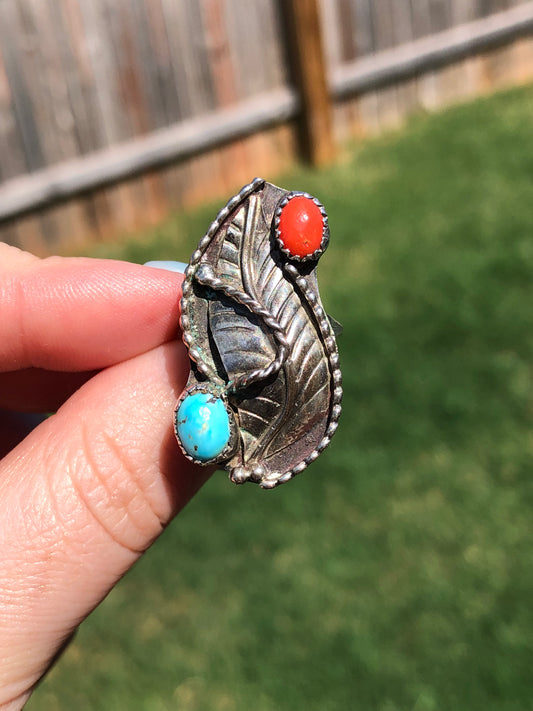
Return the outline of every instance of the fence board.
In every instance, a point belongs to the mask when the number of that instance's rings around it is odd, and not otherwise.
[[[202,20],[205,32],[205,41],[212,75],[214,95],[217,106],[226,107],[236,103],[239,95],[236,82],[235,69],[232,59],[225,26],[225,8],[222,0],[204,0],[201,4],[202,12]],[[228,179],[225,175],[230,171],[224,171],[224,164],[240,166],[248,160],[245,144],[241,141],[237,141],[224,151],[216,151],[212,156],[212,160],[215,166],[215,172],[222,175],[224,182]]]
[[[394,44],[398,46],[409,42],[414,38],[413,23],[411,12],[411,0],[394,0],[391,4],[392,23],[393,27]]]
[[[150,68],[151,80],[159,95],[160,113],[157,120],[159,128],[163,128],[177,121],[179,117],[179,103],[175,77],[172,64],[170,44],[161,0],[142,0],[147,23],[145,30],[147,37],[147,55],[145,61]],[[178,167],[171,167],[158,171],[161,177],[164,194],[164,203],[160,205],[162,210],[169,209],[182,202],[186,168]]]
[[[19,131],[13,110],[11,90],[4,62],[1,42],[0,44],[0,180],[4,181],[24,173],[26,169],[26,163],[21,144]]]
[[[28,7],[31,13],[33,25],[39,31],[39,58],[41,62],[44,94],[51,120],[50,129],[55,133],[57,140],[55,150],[62,161],[79,155],[80,151],[79,141],[69,89],[69,82],[65,81],[65,53],[66,49],[63,38],[62,14],[60,5],[51,1],[30,0]],[[56,209],[48,211],[40,217],[43,231],[47,243],[53,250],[61,232],[68,230],[73,244],[77,244],[84,234],[87,221],[85,202],[79,200],[72,200]]]
[[[42,151],[37,121],[28,87],[24,64],[26,56],[31,49],[28,45],[26,34],[20,24],[16,5],[14,0],[4,0],[0,5],[0,44],[3,53],[5,72],[11,88],[11,97],[14,114],[16,118],[21,137],[27,169],[31,171],[46,166],[46,161]],[[13,42],[17,37],[17,45]]]
[[[396,45],[393,7],[396,0],[375,0],[373,7],[374,14],[373,21],[376,52],[387,50]],[[398,104],[397,90],[395,85],[389,85],[377,93],[378,124],[380,129],[395,128],[401,121],[401,116]]]
[[[103,128],[98,148],[114,145],[132,137],[132,122],[127,112],[119,74],[120,68],[116,62],[116,49],[114,41],[112,19],[109,15],[109,3],[105,0],[94,0],[89,3],[80,3],[88,58],[87,79],[99,113],[98,122]],[[133,219],[133,209],[140,196],[132,195],[129,186],[124,185],[104,190],[99,201],[105,206],[103,218],[98,222],[102,237],[111,229],[108,225],[117,224],[129,224]]]
[[[411,0],[412,14],[413,38],[417,39],[431,34],[431,13],[430,6],[431,0]],[[465,0],[468,2],[471,0]]]
[[[356,4],[349,0],[339,0],[338,5],[340,20],[337,25],[339,31],[340,39],[339,45],[342,51],[341,61],[349,61],[364,53],[372,51],[374,42],[372,33],[368,33],[368,29],[372,27],[372,24],[360,23],[356,17]],[[364,29],[363,33],[358,32],[359,28]]]
[[[50,130],[56,137],[53,153],[48,162],[67,159],[79,153],[79,146],[70,98],[68,91],[68,83],[63,80],[65,69],[61,52],[62,43],[61,38],[60,16],[58,5],[40,0],[29,0],[27,7],[31,13],[33,26],[38,34],[38,39],[33,40],[37,50],[36,54],[41,70],[41,82],[42,86],[41,99],[46,101],[49,120]]]
[[[87,56],[87,80],[93,100],[98,112],[96,119],[102,131],[99,137],[99,145],[94,149],[112,145],[131,137],[129,120],[124,108],[115,63],[114,48],[108,20],[106,14],[106,0],[93,0],[89,3],[80,3]]]
[[[415,35],[414,31],[411,0],[396,0],[392,5],[393,24],[394,30],[395,44],[399,46],[407,44],[413,41]],[[396,93],[397,111],[398,115],[397,124],[401,122],[405,116],[414,111],[419,105],[417,82],[417,77],[412,77],[396,85]]]
[[[135,19],[139,19],[137,10],[140,3],[127,0],[116,0],[113,4],[107,2],[105,7],[114,49],[113,59],[120,93],[129,122],[129,134],[134,137],[147,135],[157,127],[150,108],[156,102],[150,87],[144,79],[138,38],[135,32]],[[152,213],[158,210],[154,200],[158,190],[153,179],[147,175],[124,181],[119,187],[120,205],[123,216],[119,219],[135,227],[138,223],[140,210],[139,206],[143,206],[147,213],[146,220],[149,225],[152,221]]]
[[[105,128],[95,81],[91,56],[94,41],[82,13],[79,3],[75,0],[59,0],[61,11],[61,21],[59,29],[60,46],[63,57],[64,72],[63,77],[70,96],[74,120],[78,137],[79,150],[82,155],[101,148],[109,143],[105,136]]]
[[[437,33],[442,31],[451,27],[451,23],[450,0],[430,0],[429,6],[430,10],[430,25],[433,33]]]
[[[271,90],[286,85],[289,79],[286,60],[286,50],[281,40],[285,35],[282,24],[283,20],[279,3],[274,0],[261,0],[256,6],[258,14],[259,27],[261,28],[262,47],[261,47],[264,59],[265,77],[264,91]]]
[[[393,12],[392,7],[395,0],[375,0],[372,4],[373,16],[372,22],[374,30],[374,51],[377,52],[387,49],[395,45],[394,27],[393,20]]]
[[[176,87],[176,81],[172,66],[171,53],[164,12],[162,7],[161,0],[142,0],[143,9],[146,20],[146,26],[137,28],[138,33],[145,36],[142,40],[145,53],[143,61],[147,66],[150,73],[150,80],[153,86],[153,91],[157,93],[159,106],[158,117],[158,126],[162,127],[175,122],[179,117],[179,105]]]
[[[261,0],[257,2],[244,4],[238,0],[224,0],[224,30],[227,35],[227,39],[236,79],[236,85],[240,98],[249,97],[284,84],[287,79],[286,58],[280,39],[284,34],[282,23],[284,19],[280,14],[277,4],[269,0]]]
[[[373,0],[356,0],[353,4],[355,12],[355,25],[357,53],[356,57],[362,57],[374,53],[376,49],[375,31],[373,17]],[[360,97],[357,107],[357,117],[359,121],[358,130],[360,134],[369,133],[377,133],[380,128],[380,102],[377,91],[371,90]]]
[[[356,50],[355,57],[360,57],[371,53],[376,50],[376,45],[374,33],[373,8],[373,4],[372,0],[356,0],[352,3],[355,31],[355,44]]]
[[[451,19],[451,24],[455,26],[471,21],[479,17],[478,10],[478,4],[477,0],[452,0],[450,13]]]

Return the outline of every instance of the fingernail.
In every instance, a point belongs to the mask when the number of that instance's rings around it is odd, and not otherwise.
[[[155,261],[148,261],[143,265],[159,269],[176,272],[184,274],[187,264],[183,262],[167,260]]]

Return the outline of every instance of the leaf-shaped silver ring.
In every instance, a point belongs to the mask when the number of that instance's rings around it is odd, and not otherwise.
[[[341,410],[342,389],[337,347],[333,327],[320,302],[315,267],[329,240],[328,218],[322,205],[307,193],[287,192],[257,177],[226,204],[201,240],[188,265],[182,287],[181,326],[191,361],[190,377],[175,410],[175,434],[186,457],[199,464],[222,464],[234,482],[256,481],[262,488],[273,488],[303,471],[328,445],[336,429]]]

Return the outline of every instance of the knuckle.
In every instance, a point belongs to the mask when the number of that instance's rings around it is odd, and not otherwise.
[[[158,514],[150,490],[150,473],[143,472],[138,462],[143,460],[118,442],[115,438],[104,430],[96,430],[93,426],[81,423],[78,445],[73,450],[71,445],[66,456],[65,469],[70,486],[56,496],[56,507],[67,511],[67,517],[79,519],[79,513],[84,521],[82,528],[84,538],[87,538],[87,526],[96,527],[120,546],[136,554],[143,552],[163,530],[163,520]],[[79,520],[73,523],[74,530],[79,529]],[[75,504],[65,501],[70,497],[75,498]]]

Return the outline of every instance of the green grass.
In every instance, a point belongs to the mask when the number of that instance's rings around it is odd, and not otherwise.
[[[328,451],[302,477],[270,493],[253,486],[233,487],[220,472],[82,628],[72,646],[33,697],[28,709],[243,711],[406,711],[525,711],[533,709],[533,556],[532,551],[533,451],[533,87],[502,94],[412,122],[405,131],[356,147],[340,165],[322,172],[299,171],[277,181],[285,187],[309,190],[323,201],[330,215],[332,242],[319,268],[324,305],[345,326],[340,345],[346,390],[340,429]],[[133,260],[186,257],[217,211],[212,207],[164,224],[157,233],[105,253]],[[177,243],[175,234],[195,235]]]

